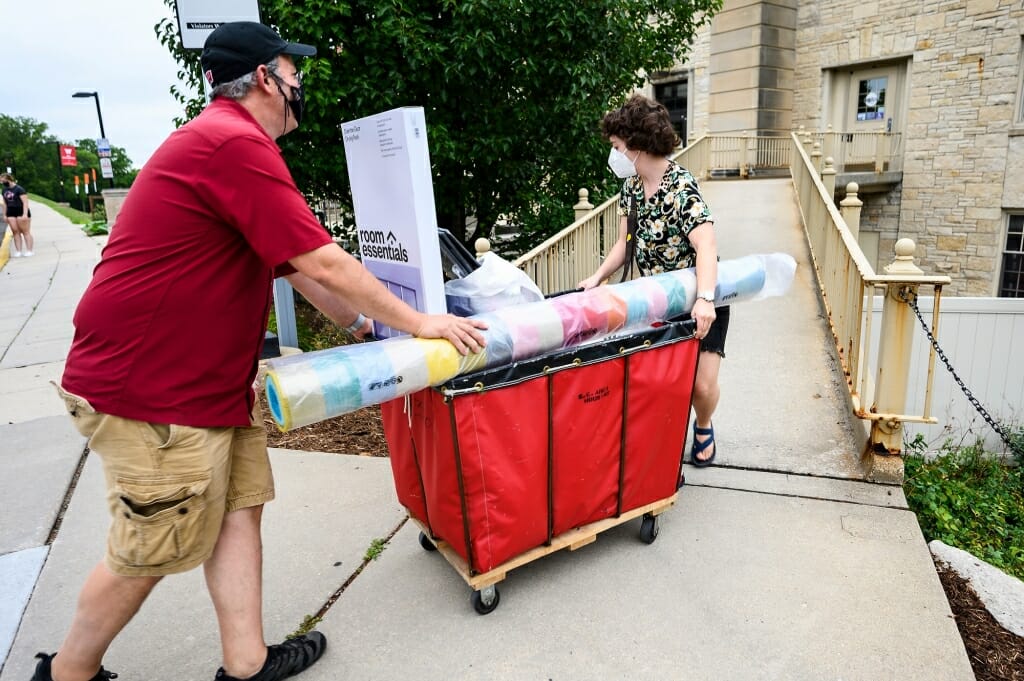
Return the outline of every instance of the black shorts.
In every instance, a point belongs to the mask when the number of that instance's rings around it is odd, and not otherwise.
[[[714,352],[724,358],[725,356],[725,342],[729,325],[730,313],[730,306],[716,307],[716,319],[712,324],[707,335],[700,341],[700,348],[701,352]]]
[[[7,209],[4,217],[23,217],[24,209],[20,208],[18,209]],[[29,210],[27,217],[31,219],[31,210]]]

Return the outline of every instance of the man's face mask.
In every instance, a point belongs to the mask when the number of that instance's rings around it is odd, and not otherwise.
[[[635,159],[631,160],[622,152],[613,147],[610,151],[608,160],[608,164],[610,168],[617,177],[624,179],[636,175],[637,171],[634,163]],[[637,157],[640,155],[638,151]]]
[[[303,87],[301,83],[297,86],[293,86],[284,82],[282,78],[275,74],[270,74],[274,79],[277,84],[279,90],[284,97],[297,125],[301,125],[304,107]],[[281,86],[286,85],[290,88],[291,97],[287,96]]]

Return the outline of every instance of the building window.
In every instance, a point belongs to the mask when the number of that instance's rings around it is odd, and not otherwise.
[[[885,118],[886,102],[887,76],[860,80],[858,90],[856,120],[861,121],[881,120]]]
[[[664,105],[668,111],[673,126],[684,147],[687,143],[688,127],[687,123],[688,109],[688,79],[684,79],[655,85],[655,100]]]
[[[1024,214],[1009,215],[1006,245],[1004,250],[999,292],[999,297],[1024,297]]]

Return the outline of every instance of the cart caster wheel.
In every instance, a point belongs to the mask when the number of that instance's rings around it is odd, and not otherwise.
[[[658,517],[650,514],[644,514],[641,525],[640,532],[640,539],[645,543],[650,544],[654,542],[658,535],[659,531],[659,521]]]
[[[483,615],[488,614],[497,608],[500,600],[500,594],[496,585],[491,585],[480,590],[472,592],[471,599],[473,606],[477,613]]]
[[[433,552],[437,550],[437,547],[423,532],[419,532],[419,543],[423,549],[429,552]]]

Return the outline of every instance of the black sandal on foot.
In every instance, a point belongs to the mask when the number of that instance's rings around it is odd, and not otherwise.
[[[260,671],[247,679],[240,679],[227,675],[223,668],[218,669],[214,681],[279,681],[298,674],[313,665],[322,655],[326,648],[326,638],[319,631],[312,631],[301,636],[287,640],[280,644],[268,646],[266,660]]]
[[[710,457],[703,459],[698,458],[698,455],[715,443],[715,439],[713,425],[708,428],[704,428],[698,427],[694,422],[694,437],[691,449],[691,463],[696,467],[705,467],[711,464],[714,460],[717,454],[718,449],[717,444],[712,452]],[[705,435],[710,437],[702,442],[697,442],[696,435]]]
[[[37,665],[31,681],[53,681],[51,673],[52,661],[56,654],[48,654],[40,652],[35,657],[40,660]],[[101,666],[97,674],[89,681],[106,681],[118,678],[117,674],[106,670]]]

